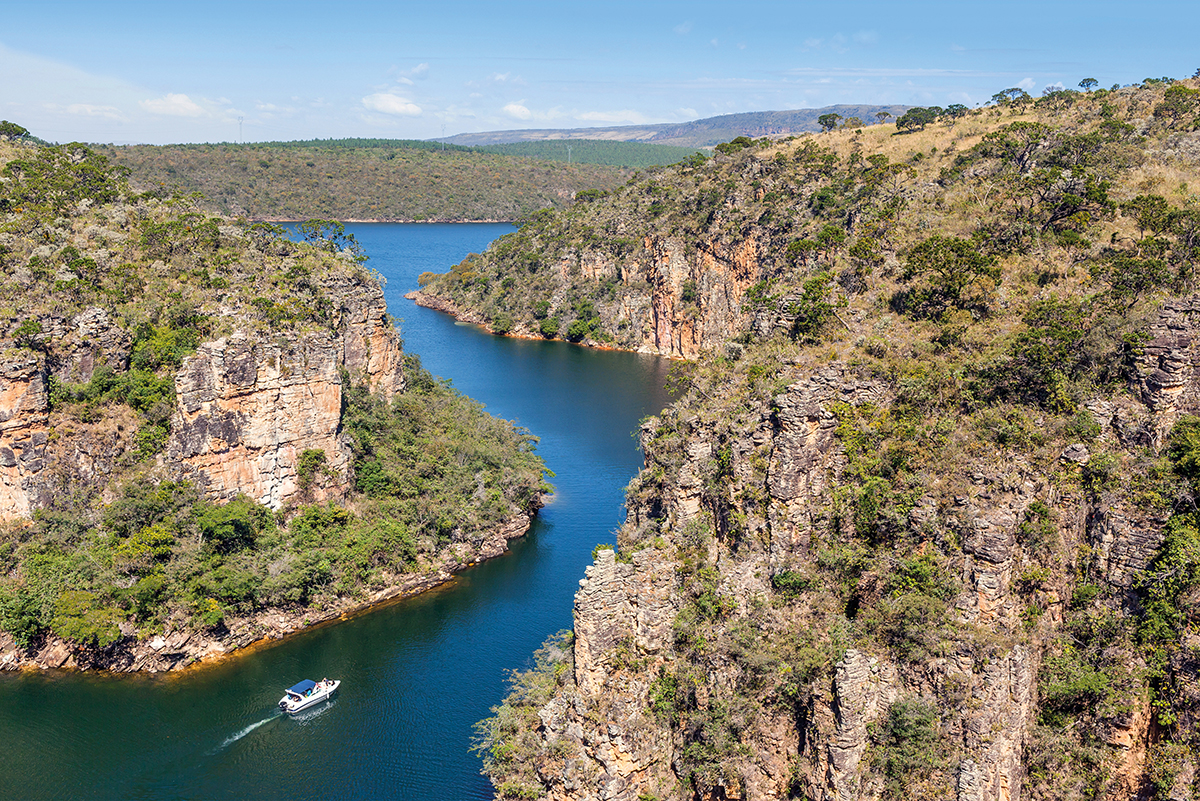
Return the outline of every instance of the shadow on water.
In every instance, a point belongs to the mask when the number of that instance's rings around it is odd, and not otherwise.
[[[640,418],[664,406],[665,360],[634,354],[596,351],[568,345],[493,337],[403,299],[423,270],[440,271],[512,228],[502,225],[348,225],[372,256],[370,264],[387,278],[388,309],[402,321],[406,350],[420,354],[427,369],[486,405],[492,414],[516,420],[541,438],[538,450],[555,474],[556,495],[509,554],[463,571],[446,586],[332,626],[323,626],[225,663],[175,676],[101,676],[72,673],[0,675],[0,732],[4,733],[5,757],[0,762],[0,798],[261,799],[492,798],[492,791],[470,749],[473,725],[502,699],[507,671],[527,667],[532,653],[549,634],[570,626],[573,594],[595,543],[612,541],[622,518],[623,487],[641,465],[633,434]],[[284,688],[302,678],[339,678],[344,682],[335,701],[301,719],[278,714],[276,704]]]

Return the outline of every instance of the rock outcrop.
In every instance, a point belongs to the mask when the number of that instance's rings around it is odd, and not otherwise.
[[[342,345],[326,335],[307,335],[282,344],[253,342],[243,335],[201,345],[196,354],[187,357],[176,378],[177,407],[164,460],[170,471],[200,484],[210,495],[227,500],[240,492],[275,510],[300,490],[297,466],[302,452],[316,449],[325,454],[325,464],[334,481],[320,482],[317,497],[342,497],[348,485],[349,445],[340,435],[342,388],[340,373]]]
[[[770,670],[778,639],[809,636],[822,641],[831,597],[813,585],[811,600],[781,601],[772,576],[815,576],[834,556],[827,528],[849,460],[836,431],[850,409],[886,410],[893,400],[890,384],[841,363],[817,369],[793,368],[786,390],[726,428],[717,415],[676,410],[669,420],[649,421],[642,431],[648,467],[630,489],[628,519],[619,539],[623,557],[600,550],[575,596],[572,678],[540,712],[540,736],[556,757],[540,758],[536,775],[551,798],[584,801],[687,796],[691,787],[703,798],[807,798],[842,801],[877,798],[884,792],[882,732],[898,702],[922,703],[938,711],[936,756],[941,766],[911,789],[912,797],[1015,801],[1028,797],[1028,755],[1038,717],[1039,669],[1064,619],[1063,599],[1072,591],[1040,566],[1065,566],[1064,556],[1082,549],[1097,560],[1090,568],[1120,597],[1130,589],[1161,543],[1165,517],[1131,513],[1127,505],[1058,488],[1036,466],[1019,458],[1002,464],[981,457],[955,469],[963,479],[949,498],[926,497],[914,504],[907,524],[915,536],[961,542],[960,554],[942,567],[957,587],[947,624],[926,620],[910,635],[929,643],[919,660],[908,662],[885,648],[843,647],[826,677],[790,696],[752,673]],[[1105,798],[1136,796],[1151,737],[1149,709],[1142,703],[1107,720],[1111,771]],[[1189,380],[1169,410],[1146,399],[1147,408],[1096,405],[1114,421],[1103,436],[1113,442],[1117,420],[1139,417],[1156,427],[1162,415],[1200,412]],[[1055,555],[1040,554],[1026,523],[1039,502],[1055,508]],[[859,579],[851,603],[890,602],[868,572]],[[1029,622],[1031,575],[1046,576],[1040,598],[1045,610],[1036,627]],[[722,603],[730,605],[709,624],[697,624],[697,603]],[[714,497],[714,462],[724,458],[731,484]],[[1191,339],[1178,329],[1159,359],[1184,361],[1175,349]],[[697,602],[696,565],[709,565],[706,594]],[[733,716],[738,740],[721,745],[717,733]],[[719,746],[726,756],[704,764],[696,760]]]
[[[40,480],[46,469],[49,414],[44,375],[37,359],[31,353],[0,362],[0,520],[29,516],[35,504]]]

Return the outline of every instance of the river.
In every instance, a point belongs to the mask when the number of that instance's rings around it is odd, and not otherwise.
[[[491,799],[493,795],[470,748],[473,724],[503,697],[507,671],[527,667],[532,653],[548,635],[571,625],[572,597],[596,543],[613,541],[622,517],[623,488],[642,463],[633,434],[640,418],[663,408],[667,361],[654,357],[495,337],[402,299],[424,271],[441,271],[513,228],[494,224],[348,224],[386,280],[388,308],[399,321],[407,350],[419,354],[425,367],[503,418],[515,420],[541,438],[538,450],[555,474],[556,493],[525,538],[513,542],[510,553],[459,574],[453,582],[415,598],[303,634],[216,665],[175,675],[115,676],[62,672],[0,674],[0,799]],[[342,679],[341,693],[330,705],[297,718],[281,717],[274,707],[284,688],[303,677]]]

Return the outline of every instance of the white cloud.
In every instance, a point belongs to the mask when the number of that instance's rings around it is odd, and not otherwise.
[[[679,35],[687,35],[693,29],[693,24],[690,20],[677,25],[673,28],[674,32]]]
[[[388,114],[410,116],[419,116],[422,112],[421,108],[407,99],[391,93],[381,92],[372,94],[362,98],[363,105],[370,110]]]
[[[75,103],[67,106],[65,110],[70,114],[93,117],[101,117],[116,120],[124,120],[125,118],[115,106],[104,106],[82,103]]]
[[[523,101],[506,104],[501,110],[507,115],[513,118],[521,120],[528,120],[532,118],[533,114],[523,103]]]
[[[1016,86],[1027,91],[1031,90],[1036,85],[1034,80],[1030,77],[1026,77],[1016,84]]]
[[[206,116],[208,112],[184,94],[169,93],[160,98],[139,101],[139,105],[147,111],[154,114],[172,116],[195,117]]]
[[[493,73],[488,79],[496,83],[503,83],[509,80],[511,72],[507,73]]]
[[[872,30],[863,30],[855,33],[852,37],[855,43],[865,45],[873,45],[877,43],[879,37],[876,31]]]

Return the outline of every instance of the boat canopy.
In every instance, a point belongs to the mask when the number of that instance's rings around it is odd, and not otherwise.
[[[286,692],[297,695],[303,695],[303,693],[316,687],[316,683],[311,680],[305,679],[288,689]]]

